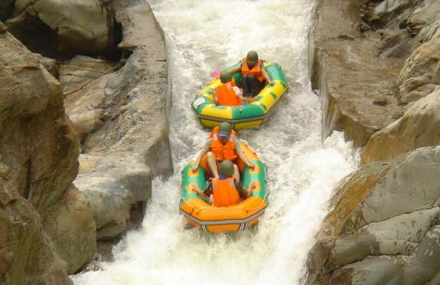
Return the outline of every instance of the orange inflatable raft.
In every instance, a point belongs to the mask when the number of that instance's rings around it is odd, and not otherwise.
[[[199,227],[208,232],[232,232],[246,229],[256,224],[263,214],[268,204],[268,191],[266,183],[266,169],[261,160],[252,148],[245,141],[240,141],[241,148],[248,159],[255,165],[255,169],[250,169],[241,161],[237,162],[240,170],[243,185],[246,190],[248,186],[253,180],[257,187],[253,189],[251,196],[241,201],[236,205],[225,207],[215,207],[193,190],[193,185],[198,185],[198,189],[206,189],[206,184],[205,170],[201,165],[195,173],[192,169],[195,162],[191,161],[186,165],[182,172],[182,181],[181,192],[180,211],[188,223],[195,227]]]

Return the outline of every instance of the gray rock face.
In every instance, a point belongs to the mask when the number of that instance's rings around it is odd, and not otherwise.
[[[401,22],[390,21],[379,34],[369,31],[362,33],[355,27],[366,24],[361,22],[359,14],[363,4],[356,0],[345,0],[345,4],[328,1],[319,1],[317,9],[317,21],[314,31],[314,56],[312,77],[313,87],[317,89],[323,98],[324,122],[324,137],[334,130],[344,131],[347,140],[352,140],[355,146],[364,146],[375,132],[392,125],[402,127],[396,121],[406,112],[406,104],[411,103],[410,105],[434,92],[440,83],[439,43],[440,23],[434,16],[434,11],[440,10],[440,3],[436,1],[383,1],[374,9]],[[398,146],[396,151],[389,145],[382,149],[369,150],[385,158],[394,157],[392,153],[403,153],[399,149],[406,148]],[[404,151],[413,150],[417,147],[435,145],[427,142],[418,142]],[[407,22],[408,30],[397,30],[402,22]],[[429,140],[436,143],[435,132]],[[387,151],[391,154],[386,157],[382,154]],[[409,146],[403,139],[402,144]],[[374,52],[375,48],[379,48],[378,52]],[[327,25],[331,22],[337,25]],[[408,54],[412,55],[406,61]],[[402,131],[401,127],[395,133]]]
[[[35,54],[39,59],[40,63],[50,74],[56,78],[58,77],[58,67],[55,59],[48,58],[41,56],[43,55]]]
[[[59,76],[59,80],[62,86],[64,93],[71,93],[78,89],[83,87],[85,83],[97,79],[101,76],[107,73],[111,73],[116,65],[108,61],[100,59],[97,59],[86,56],[77,55],[70,60],[68,64],[62,64],[60,67]]]
[[[401,109],[397,104],[394,85],[400,68],[403,64],[403,60],[398,58],[380,58],[374,52],[374,47],[380,44],[380,37],[372,33],[361,33],[358,27],[361,23],[359,11],[365,1],[349,0],[339,1],[332,0],[328,1],[319,1],[317,9],[317,22],[314,29],[314,52],[312,70],[312,80],[313,88],[318,90],[323,99],[324,120],[323,124],[325,137],[334,130],[343,131],[347,140],[353,141],[355,146],[364,146],[372,134],[401,116]]]
[[[438,1],[428,0],[430,1],[427,0],[423,1],[418,1],[420,2],[419,6],[414,12],[409,19],[410,26],[411,25],[419,28],[422,27],[428,27],[430,26],[438,20],[438,16],[440,12],[440,4]]]
[[[333,210],[328,215],[318,236],[318,240],[309,259],[310,277],[307,284],[380,284],[423,285],[432,280],[440,269],[438,234],[440,233],[438,224],[440,191],[440,146],[433,148],[421,148],[406,156],[383,163],[376,163],[360,169],[349,178],[345,184],[338,188],[332,201]]]
[[[332,37],[326,43],[314,42],[323,58],[318,58],[322,74],[315,75],[315,80],[326,99],[323,109],[327,111],[326,119],[327,127],[345,130],[347,138],[354,141],[356,145],[363,145],[355,134],[363,134],[363,138],[368,140],[362,155],[363,162],[367,165],[347,178],[336,191],[330,203],[332,208],[318,235],[317,241],[309,256],[307,284],[322,285],[350,284],[363,285],[415,285],[440,284],[439,234],[440,194],[440,124],[439,120],[440,88],[440,49],[439,42],[440,36],[439,1],[404,1],[385,0],[376,6],[371,21],[378,21],[383,28],[379,32],[382,37],[373,44],[377,33],[365,31],[365,37],[359,40],[353,35],[349,51],[331,43]],[[373,90],[364,91],[363,98],[369,97],[383,88],[392,95],[393,101],[402,117],[396,116],[387,117],[392,111],[386,109],[361,112],[362,108],[358,107],[349,112],[350,102],[357,98],[356,91],[349,95],[347,90],[353,90],[359,85],[361,89],[364,83]],[[327,14],[341,4],[323,0],[317,8],[318,22],[315,32],[319,38],[325,29],[319,26],[335,22]],[[348,23],[359,23],[347,7],[360,7],[359,1],[345,1],[345,15],[336,16],[347,31]],[[377,131],[367,132],[364,116],[369,119],[381,118],[385,125],[376,124]],[[378,53],[368,53],[355,47],[358,40],[371,50],[378,46]],[[333,74],[338,66],[345,66],[348,73],[357,75]],[[379,62],[371,68],[368,63],[380,59],[386,60],[395,58],[383,66]],[[369,69],[380,75],[379,84],[371,80]],[[382,74],[386,67],[393,68],[392,77]],[[371,103],[387,106],[386,100],[377,100]],[[355,86],[345,83],[345,78],[351,78]],[[371,104],[364,100],[365,111]],[[324,35],[334,35],[334,31]],[[337,57],[341,63],[335,64]],[[385,117],[381,112],[389,112]],[[336,31],[345,31],[342,27]]]
[[[142,159],[141,155],[131,154],[127,154],[123,155],[114,153],[100,156],[96,155],[81,155],[80,159],[81,165],[80,174],[75,182],[77,186],[87,198],[90,202],[92,207],[97,229],[97,239],[102,241],[111,240],[126,232],[129,228],[128,221],[130,218],[130,212],[133,206],[139,202],[145,202],[149,200],[151,196],[151,171]]]
[[[408,29],[416,33],[416,37],[422,44],[412,52],[402,69],[396,82],[399,89],[398,99],[400,104],[406,105],[406,111],[402,118],[390,124],[373,135],[366,146],[362,156],[364,163],[369,163],[393,158],[400,154],[425,146],[434,146],[439,144],[438,114],[440,74],[440,20],[435,17],[435,11],[440,11],[440,3],[436,1],[419,1],[413,8],[408,18]]]
[[[378,47],[378,52],[381,57],[390,58],[406,59],[411,56],[412,52],[420,46],[420,42],[414,37],[410,36],[407,30],[384,29],[380,31],[383,33],[383,39]]]
[[[436,88],[435,92],[420,100],[410,107],[403,117],[374,134],[370,139],[363,152],[362,157],[364,163],[369,163],[382,160],[390,159],[402,154],[424,146],[434,146],[440,144],[440,88]]]
[[[370,257],[356,263],[348,265],[336,270],[331,279],[330,284],[345,284],[370,285],[381,284],[400,285],[437,284],[435,279],[438,279],[437,274],[440,269],[440,262],[437,260],[440,253],[440,248],[439,244],[440,238],[440,226],[436,225],[426,234],[422,242],[418,245],[417,252],[406,258],[395,256]]]
[[[57,256],[50,238],[58,238],[55,232],[53,236],[47,235],[42,226],[49,220],[57,220],[51,213],[54,206],[61,202],[77,173],[78,165],[79,144],[70,122],[64,113],[63,98],[59,83],[40,65],[40,58],[34,55],[8,33],[4,31],[0,35],[0,107],[0,180],[0,196],[6,197],[0,211],[6,211],[4,219],[8,235],[4,245],[1,241],[0,248],[5,248],[15,257],[14,262],[0,278],[30,278],[13,284],[55,284],[56,279],[42,283],[45,274],[51,274],[47,263],[54,261],[60,278],[67,280],[64,263],[56,262]],[[9,238],[19,234],[22,242],[40,247],[34,251],[11,246]],[[35,271],[24,271],[25,277],[18,277],[24,273],[18,268],[23,266],[24,261],[28,261],[26,266],[35,267]],[[79,227],[72,230],[72,235],[86,235],[91,233],[82,232],[85,228]],[[76,255],[93,256],[93,240],[89,248],[92,252],[76,252]],[[19,221],[23,221],[23,227],[11,225],[16,215]],[[75,221],[78,213],[72,211],[64,215]],[[59,245],[59,250],[69,250],[70,244],[66,243]],[[28,216],[32,216],[30,222],[32,228],[27,229],[25,224]],[[15,201],[20,201],[20,207],[15,208]],[[54,227],[63,227],[56,223]],[[94,223],[90,216],[89,222]],[[15,209],[21,213],[14,213]]]
[[[72,131],[70,123],[65,116],[59,84],[40,64],[38,58],[34,56],[8,34],[0,35],[2,42],[0,62],[4,67],[0,72],[0,91],[2,95],[0,101],[0,126],[2,130],[2,141],[3,159],[11,168],[12,179],[16,179],[19,186],[19,193],[30,200],[37,210],[42,213],[60,198],[70,185],[76,174],[78,165],[76,161],[78,154],[78,142]],[[23,121],[22,118],[33,118],[28,121]],[[46,195],[48,191],[54,191],[50,195]],[[27,125],[26,132],[21,129]],[[28,141],[28,137],[33,137],[32,141]],[[33,160],[40,162],[32,164]],[[27,181],[30,178],[33,182]]]
[[[82,122],[83,126],[91,126],[98,116],[101,121],[86,137],[82,147],[83,153],[80,157],[80,173],[75,183],[80,191],[86,195],[92,206],[97,227],[97,240],[111,240],[125,232],[129,226],[130,213],[134,205],[145,203],[151,196],[151,179],[155,176],[169,174],[172,169],[170,151],[168,141],[166,115],[167,84],[165,43],[160,29],[147,3],[140,1],[126,6],[122,5],[119,9],[116,16],[123,26],[124,38],[120,45],[121,49],[133,53],[119,71],[93,82],[86,88],[76,93],[73,98],[68,99],[67,108],[74,122]],[[90,115],[85,115],[83,108],[92,99],[92,107]],[[89,93],[88,88],[93,88],[93,92]]]
[[[407,61],[399,76],[397,83],[400,89],[400,102],[407,104],[408,103],[416,101],[432,93],[440,84],[440,37],[436,38],[439,35],[435,35],[435,37],[425,43],[417,49]]]
[[[365,285],[382,284],[397,285],[402,284],[393,280],[393,276],[396,276],[402,268],[403,261],[402,258],[391,256],[381,256],[379,257],[369,257],[362,261],[345,266],[336,270],[330,279],[328,284],[353,285]]]
[[[385,22],[389,21],[392,17],[397,15],[399,14],[404,10],[411,7],[414,3],[416,1],[412,0],[385,0],[380,3],[374,10],[373,17],[374,17],[381,20],[381,22]]]
[[[114,78],[114,74],[111,74],[114,68],[114,64],[109,63],[108,61],[96,59],[84,56],[76,56],[67,64],[61,65],[60,72],[60,81],[64,89],[66,112],[69,116],[83,144],[89,134],[98,130],[103,124],[102,112],[103,110],[100,106],[105,97],[105,89],[110,79]]]
[[[59,256],[68,262],[68,273],[75,273],[93,259],[96,251],[96,227],[93,217],[93,213],[89,203],[85,196],[72,185],[64,195],[63,199],[49,209],[47,217],[44,221],[44,227],[46,231],[51,237]]]
[[[31,285],[35,284],[48,285],[71,285],[67,275],[65,262],[57,255],[51,240],[44,231],[41,225],[39,215],[25,199],[19,196],[15,189],[10,185],[4,179],[0,178],[0,284],[16,284]]]
[[[75,54],[106,54],[109,50],[113,51],[117,43],[120,39],[118,37],[119,29],[114,20],[114,13],[110,7],[102,1],[96,0],[18,0],[15,4],[15,8],[14,13],[18,16],[8,21],[11,31],[21,40],[29,46],[34,46],[33,41],[42,44],[49,44],[55,46],[55,51],[58,47],[58,53],[67,56],[71,56]],[[46,33],[44,41],[40,43],[40,39],[34,38],[29,34],[37,30],[42,35]]]
[[[430,209],[417,211],[406,214],[396,216],[382,221],[369,223],[358,230],[354,233],[342,236],[336,241],[332,259],[335,265],[339,266],[353,263],[375,255],[409,255],[413,253],[418,244],[432,226],[437,220],[440,210],[438,207]]]

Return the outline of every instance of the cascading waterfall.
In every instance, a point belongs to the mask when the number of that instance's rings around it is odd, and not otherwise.
[[[313,239],[327,211],[327,202],[332,190],[340,179],[355,169],[357,165],[351,145],[344,142],[342,134],[336,133],[322,142],[321,133],[321,111],[319,98],[311,92],[307,71],[307,35],[310,25],[314,2],[310,0],[178,0],[151,0],[150,4],[167,37],[170,77],[172,81],[172,107],[170,117],[170,136],[175,174],[165,181],[156,178],[153,184],[153,196],[147,210],[141,229],[128,233],[126,237],[115,249],[115,262],[103,263],[101,271],[89,272],[73,277],[76,285],[104,284],[108,285],[211,284],[299,284],[304,273],[307,254],[313,244]],[[259,129],[242,130],[237,134],[255,148],[267,166],[270,195],[270,204],[257,229],[226,235],[210,235],[195,229],[186,230],[184,221],[178,210],[180,192],[180,170],[191,159],[195,157],[197,151],[209,134],[197,122],[190,107],[193,98],[210,80],[209,75],[214,68],[222,69],[240,60],[250,50],[258,51],[261,58],[277,62],[282,66],[291,87],[286,103],[282,104],[272,120]]]

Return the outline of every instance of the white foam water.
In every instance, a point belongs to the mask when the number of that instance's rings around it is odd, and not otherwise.
[[[104,284],[109,285],[190,285],[299,284],[304,273],[307,255],[314,242],[314,237],[328,209],[327,202],[333,189],[341,179],[358,166],[351,144],[345,143],[342,133],[335,133],[323,142],[321,135],[321,110],[319,98],[311,91],[307,68],[307,37],[311,22],[314,1],[310,0],[173,0],[151,0],[150,4],[166,35],[169,57],[170,79],[172,83],[172,106],[170,118],[170,136],[175,174],[163,181],[155,179],[153,185],[153,196],[148,206],[141,230],[129,232],[125,238],[114,250],[115,262],[101,264],[102,270],[72,276],[76,285]],[[209,132],[201,127],[192,112],[190,105],[194,97],[210,80],[211,71],[229,66],[241,59],[250,50],[257,50],[261,58],[277,62],[282,66],[291,87],[286,100],[272,120],[259,129],[241,130],[237,134],[256,149],[268,168],[268,184],[270,191],[270,203],[263,218],[256,229],[227,235],[213,235],[204,233],[197,229],[184,229],[185,223],[178,210],[180,194],[180,171],[190,158],[194,158],[198,149],[207,137]]]

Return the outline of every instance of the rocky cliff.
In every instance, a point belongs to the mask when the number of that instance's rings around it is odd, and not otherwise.
[[[0,215],[1,219],[0,242],[1,253],[0,284],[69,284],[66,273],[68,269],[75,271],[89,261],[94,254],[95,227],[88,202],[84,198],[71,184],[78,172],[79,143],[71,124],[64,111],[63,98],[59,83],[40,63],[40,58],[32,53],[8,32],[4,24],[0,23],[0,120],[0,170]],[[66,239],[71,241],[73,236],[78,242],[75,247],[65,243]],[[61,258],[69,260],[67,264]]]
[[[317,19],[312,34],[312,58],[311,71],[313,84],[322,96],[324,119],[324,133],[328,134],[335,130],[343,130],[347,139],[361,149],[363,166],[344,180],[334,192],[330,205],[331,210],[322,226],[308,260],[307,284],[397,284],[419,285],[438,284],[440,275],[439,210],[440,193],[439,168],[440,100],[439,77],[440,47],[439,43],[440,1],[385,0],[381,1],[347,0],[339,1],[319,1],[316,10]]]
[[[171,170],[171,158],[168,142],[166,116],[167,84],[167,59],[163,34],[146,2],[134,0],[106,1],[93,0],[71,1],[47,0],[2,1],[0,7],[0,43],[0,284],[71,284],[66,274],[72,274],[83,268],[96,256],[97,240],[113,241],[142,220],[143,207],[151,194],[151,181],[154,177],[167,175]]]
[[[84,268],[95,255],[97,242],[115,241],[129,229],[138,225],[151,192],[151,182],[154,177],[167,175],[172,170],[166,122],[167,98],[167,58],[164,38],[147,2],[139,0],[117,0],[113,1],[7,0],[0,5],[0,48],[0,284],[69,284],[68,274]],[[431,0],[317,0],[315,24],[311,33],[310,70],[313,86],[322,98],[324,135],[329,135],[333,130],[344,131],[345,137],[361,150],[363,165],[339,184],[330,202],[330,211],[319,232],[308,262],[307,284],[406,284],[437,285],[440,279],[440,228],[438,219],[440,212],[440,127],[439,120],[440,88],[440,2]]]
[[[167,85],[167,59],[164,37],[146,1],[114,1],[116,19],[123,27],[123,40],[119,44],[120,51],[127,56],[116,68],[95,59],[74,57],[63,69],[73,68],[78,74],[74,77],[82,79],[74,85],[68,86],[69,77],[60,78],[66,89],[66,102],[67,112],[83,141],[79,175],[74,183],[91,202],[97,227],[97,238],[101,241],[115,240],[129,229],[138,225],[140,221],[135,221],[138,211],[142,217],[143,207],[151,196],[151,180],[157,176],[167,176],[172,170],[171,156],[168,140],[168,129],[166,115]],[[94,76],[92,72],[97,72],[103,76]]]

